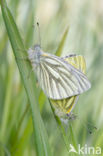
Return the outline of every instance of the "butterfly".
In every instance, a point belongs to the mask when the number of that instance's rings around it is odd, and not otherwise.
[[[66,58],[59,57],[49,53],[43,52],[39,45],[37,45],[33,47],[35,48],[30,48],[28,51],[28,57],[37,76],[38,82],[40,86],[48,98],[54,100],[59,100],[64,99],[81,94],[86,91],[91,87],[91,85],[85,74],[80,70],[77,67],[76,69],[75,62],[73,64],[66,60]]]
[[[50,99],[50,103],[51,103],[55,110],[56,115],[60,117],[65,117],[63,116],[67,115],[66,118],[67,119],[72,119],[76,117],[72,114],[71,113],[74,107],[78,100],[79,96],[80,95],[76,95],[65,99],[57,100]],[[63,58],[63,59],[72,65],[76,68],[78,69],[85,74],[86,70],[86,63],[84,57],[80,55],[70,55]]]

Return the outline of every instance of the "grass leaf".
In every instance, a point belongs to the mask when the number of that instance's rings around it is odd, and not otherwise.
[[[68,26],[64,33],[60,42],[57,50],[55,54],[55,55],[60,56],[61,56],[64,46],[65,42],[66,41],[69,29],[69,28]]]
[[[23,60],[18,59],[18,58],[22,58],[27,57],[27,53],[26,53],[24,45],[17,27],[15,23],[14,19],[8,7],[7,6],[6,1],[2,0],[1,3],[1,8],[3,17],[7,31],[9,37],[13,50],[16,60],[19,70],[21,75],[22,81],[26,90],[27,95],[30,103],[32,115],[34,131],[34,138],[36,142],[36,147],[38,156],[44,156],[50,155],[50,153],[48,139],[44,125],[40,115],[40,112],[38,107],[37,92],[34,92],[35,89],[36,91],[36,81],[33,73],[31,74],[29,80],[28,78],[28,74],[31,69],[31,67],[30,63]],[[23,50],[18,50],[21,49]]]

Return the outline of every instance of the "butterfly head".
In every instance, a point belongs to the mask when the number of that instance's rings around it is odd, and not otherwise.
[[[34,65],[38,65],[40,62],[40,57],[42,53],[42,51],[40,47],[40,45],[35,45],[35,46],[29,49],[28,52],[28,56],[33,66]]]
[[[36,44],[38,45],[34,45],[33,50],[36,52],[40,52],[41,50],[41,49],[40,45]]]

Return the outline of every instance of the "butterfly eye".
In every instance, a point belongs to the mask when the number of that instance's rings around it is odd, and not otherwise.
[[[40,52],[41,50],[40,45],[35,45],[34,48],[35,53],[36,52]]]

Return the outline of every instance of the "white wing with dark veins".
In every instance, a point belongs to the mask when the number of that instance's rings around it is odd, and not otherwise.
[[[45,53],[43,53],[40,57],[40,62],[35,71],[36,72],[39,83],[44,92],[47,96],[48,98],[55,99],[62,99],[70,97],[76,95],[80,94],[88,90],[91,86],[91,85],[86,76],[79,70],[74,67],[70,64],[68,63],[63,59],[54,55],[49,54]]]

